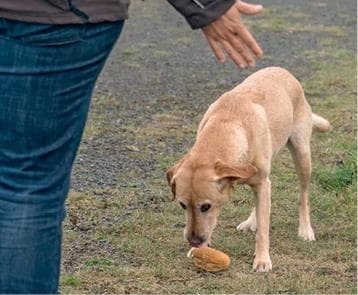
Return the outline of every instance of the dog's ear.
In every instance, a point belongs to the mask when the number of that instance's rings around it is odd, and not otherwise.
[[[235,165],[230,165],[218,160],[215,164],[215,170],[217,177],[217,178],[219,185],[219,190],[221,190],[227,185],[225,184],[231,183],[234,181],[238,181],[241,183],[243,183],[248,179],[253,176],[257,173],[257,168],[249,163],[245,164]]]
[[[173,200],[175,200],[176,194],[175,196],[176,190],[175,177],[174,177],[178,169],[182,164],[187,156],[186,154],[178,163],[177,163],[173,166],[167,170],[166,175],[166,176],[169,186],[171,186],[171,190],[173,195]]]
[[[166,175],[166,176],[169,186],[171,186],[171,190],[173,195],[173,201],[175,198],[175,191],[176,189],[175,184],[174,175],[177,169],[177,165],[175,165],[173,166],[167,170]]]

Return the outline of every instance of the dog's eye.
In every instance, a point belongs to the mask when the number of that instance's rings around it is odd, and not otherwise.
[[[200,211],[203,213],[208,211],[211,207],[211,205],[209,204],[204,204],[200,207]]]
[[[180,205],[185,211],[186,209],[187,208],[185,204],[181,202],[179,202]]]

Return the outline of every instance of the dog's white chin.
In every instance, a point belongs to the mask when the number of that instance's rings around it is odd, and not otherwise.
[[[198,247],[190,247],[192,248],[188,251],[187,256],[188,258],[192,258],[192,253],[193,249],[207,247],[209,247],[209,242],[208,244],[207,242],[202,244]]]
[[[197,246],[194,246],[189,243],[189,246],[193,247],[191,248],[196,248],[209,247],[210,243],[211,242],[205,242]]]

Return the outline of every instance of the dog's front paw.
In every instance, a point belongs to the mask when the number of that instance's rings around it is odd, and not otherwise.
[[[262,257],[256,256],[254,260],[253,269],[254,271],[259,272],[269,272],[271,269],[272,271],[272,265],[271,260],[269,256]]]
[[[237,230],[243,231],[247,231],[249,230],[253,232],[255,232],[257,228],[256,211],[256,209],[254,208],[251,213],[247,220],[241,223],[237,226]]]
[[[299,226],[298,235],[303,239],[307,241],[315,241],[315,235],[313,230],[311,226]]]
[[[240,231],[244,231],[245,232],[249,230],[253,232],[255,232],[257,228],[256,222],[252,222],[248,220],[247,220],[243,222],[238,225],[236,229]]]

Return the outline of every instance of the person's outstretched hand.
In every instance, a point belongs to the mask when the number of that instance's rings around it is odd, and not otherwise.
[[[247,28],[242,22],[240,15],[242,13],[246,15],[253,15],[261,12],[263,8],[262,5],[257,5],[246,3],[240,0],[237,0],[235,4],[223,15],[217,20],[202,28],[202,30],[208,41],[218,61],[225,62],[225,56],[224,52],[226,52],[231,59],[241,68],[245,68],[248,66],[255,66],[255,59],[261,57],[263,53],[262,50],[252,35]]]

